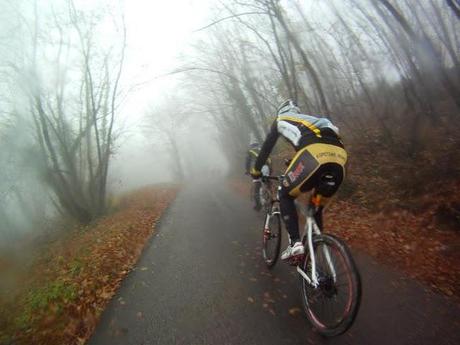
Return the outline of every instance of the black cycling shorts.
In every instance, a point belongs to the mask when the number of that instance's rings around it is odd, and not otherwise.
[[[281,192],[295,198],[299,195],[321,185],[323,189],[318,193],[327,198],[331,197],[336,191],[343,180],[345,172],[345,166],[347,159],[347,153],[343,148],[334,145],[321,143],[316,143],[306,146],[297,152],[285,173],[285,177],[282,183]],[[326,173],[334,177],[335,183],[329,188],[324,184],[319,183]]]

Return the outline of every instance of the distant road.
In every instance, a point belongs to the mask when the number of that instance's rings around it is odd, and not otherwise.
[[[408,344],[421,345],[460,344],[460,308],[443,297],[429,292],[421,285],[377,264],[365,254],[354,252],[363,279],[363,297],[360,311],[353,327],[344,335],[331,339],[322,338],[313,331],[302,312],[297,278],[291,267],[280,262],[271,273],[263,266],[260,256],[261,219],[251,208],[249,201],[230,191],[224,181],[202,181],[189,184],[180,194],[163,219],[159,230],[146,248],[135,270],[129,274],[104,313],[101,321],[89,344],[95,345],[200,344],[233,345],[254,344],[312,344],[389,345]]]

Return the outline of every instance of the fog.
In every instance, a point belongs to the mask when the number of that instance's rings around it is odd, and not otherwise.
[[[51,219],[67,216],[67,211],[55,209],[56,195],[46,179],[46,168],[33,161],[35,140],[43,140],[41,128],[34,129],[38,119],[27,115],[35,105],[27,100],[40,87],[43,91],[43,98],[47,96],[52,118],[57,119],[49,103],[55,98],[58,112],[65,101],[67,107],[79,108],[77,99],[82,96],[80,79],[81,52],[88,55],[90,45],[78,47],[78,30],[83,31],[90,26],[93,30],[91,40],[98,43],[90,48],[98,51],[93,55],[113,54],[117,48],[126,47],[118,89],[114,94],[116,114],[113,129],[113,142],[110,149],[110,167],[107,182],[107,195],[113,195],[156,183],[179,182],[173,172],[175,163],[166,144],[161,142],[160,133],[156,136],[145,129],[146,111],[162,102],[164,97],[174,95],[178,82],[177,77],[160,77],[177,67],[179,56],[193,37],[195,29],[205,23],[210,4],[205,1],[170,1],[163,3],[144,1],[69,1],[2,1],[0,28],[2,82],[0,86],[2,159],[2,178],[1,191],[2,219],[0,242],[20,240],[27,233],[39,236],[42,231],[52,231],[47,225]],[[186,175],[190,177],[210,170],[225,171],[227,164],[217,146],[208,143],[215,140],[213,131],[204,130],[196,119],[188,118],[175,134],[184,157],[193,155],[204,159],[183,162],[187,167]],[[56,121],[56,125],[76,125],[73,114],[61,114],[63,118]],[[52,96],[55,85],[61,85],[62,93]],[[126,41],[121,43],[123,25],[126,29]],[[72,21],[81,23],[80,28],[72,30]],[[98,97],[102,92],[97,85],[93,96]],[[174,117],[175,114],[163,114],[157,119],[164,122],[161,117]]]
[[[202,269],[203,258],[218,254],[221,261],[241,256],[244,273],[238,267],[215,286],[226,286],[226,279],[246,279],[261,269],[247,252],[253,238],[246,237],[266,211],[266,203],[257,215],[258,205],[248,203],[253,180],[245,166],[250,144],[264,142],[270,129],[279,129],[278,105],[287,99],[295,101],[303,114],[328,118],[340,131],[340,140],[328,129],[314,127],[317,122],[288,118],[302,143],[343,145],[348,156],[343,183],[325,212],[333,234],[366,255],[359,255],[364,283],[372,271],[384,283],[370,288],[397,291],[400,286],[373,262],[387,263],[449,296],[458,296],[458,260],[460,211],[460,0],[0,0],[0,343],[82,343],[94,329],[104,307],[127,274],[143,280],[136,291],[152,290],[149,282],[169,274],[150,265],[158,256],[194,268],[181,271],[183,281],[202,282],[217,271]],[[345,245],[326,236],[313,239],[324,248],[323,268],[311,270],[313,290],[303,285],[304,306],[314,299],[346,301],[348,314],[353,299],[335,298],[339,290],[361,295],[356,287],[336,289],[335,261],[355,269]],[[285,174],[285,158],[301,157],[288,176],[303,174],[309,148],[290,145],[280,137],[272,153],[274,175]],[[301,310],[279,290],[267,293],[265,287],[251,297],[240,295],[241,305],[275,299],[281,322],[299,319]],[[137,261],[144,245],[147,249],[159,218],[171,204],[167,225],[160,230],[174,229],[153,246],[153,255]],[[129,301],[122,309],[135,316],[132,324],[142,328],[153,315]],[[108,333],[122,343],[127,335],[140,334],[124,323],[110,322]],[[280,219],[295,219],[272,206],[265,224],[281,232]],[[264,246],[275,248],[275,260],[264,259],[271,267],[277,260],[282,235],[269,235],[264,226]],[[218,239],[233,242],[223,251],[215,251],[223,242],[214,242],[215,224],[228,235]],[[317,157],[345,157],[334,152],[316,154],[318,173],[327,165]],[[272,277],[249,278],[253,286],[273,282]],[[300,266],[309,273],[314,256],[305,256]],[[271,318],[276,313],[265,304],[257,310]],[[412,308],[401,310],[393,303],[399,318],[412,314]],[[353,312],[342,319],[336,331],[355,316]],[[362,324],[355,333],[370,339]],[[437,313],[443,326],[450,313]],[[336,185],[325,173],[328,191]],[[289,200],[281,200],[280,209],[286,213]],[[430,311],[425,318],[413,319],[431,324]],[[208,188],[210,179],[223,188]],[[347,281],[358,277],[345,270]],[[182,192],[192,185],[198,193]],[[418,290],[404,289],[403,297]],[[290,254],[303,248],[296,243]],[[187,244],[191,238],[204,243]],[[330,261],[329,253],[341,256]],[[338,178],[342,169],[330,175]],[[291,240],[298,241],[291,230]]]
[[[149,134],[144,136],[134,135],[120,146],[113,160],[111,182],[111,190],[116,193],[127,191],[155,183],[171,183],[178,182],[175,172],[178,164],[176,159],[172,159],[170,151],[166,144],[162,144]],[[177,144],[181,152],[180,160],[183,167],[185,180],[192,182],[203,177],[224,176],[228,173],[228,162],[224,157],[221,149],[216,143],[217,132],[207,124],[200,123],[200,119],[190,118],[184,127],[177,131]],[[170,116],[168,113],[162,116]]]
[[[0,116],[1,166],[0,199],[1,209],[0,242],[52,230],[54,220],[64,218],[87,224],[108,211],[107,197],[157,183],[188,183],[201,176],[241,176],[245,152],[251,141],[262,142],[278,103],[288,97],[296,99],[305,113],[325,115],[336,121],[351,144],[358,138],[355,129],[386,139],[412,157],[422,154],[421,144],[429,121],[458,123],[459,91],[459,15],[448,1],[378,1],[356,0],[322,2],[318,1],[272,0],[238,2],[191,0],[151,1],[27,0],[15,1],[1,0],[0,5]]]

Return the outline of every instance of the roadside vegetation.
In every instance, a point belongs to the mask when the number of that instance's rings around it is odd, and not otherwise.
[[[58,236],[55,240],[34,248],[35,254],[28,267],[19,273],[16,267],[8,267],[15,264],[4,257],[0,257],[0,274],[6,278],[10,270],[15,271],[14,282],[9,289],[5,287],[0,292],[0,344],[83,344],[92,333],[102,312],[123,279],[129,272],[137,261],[146,243],[154,232],[160,217],[174,198],[177,188],[171,185],[158,185],[129,193],[120,198],[113,212],[85,226],[78,226]]]
[[[197,30],[178,60],[181,66],[161,74],[161,78],[177,78],[172,93],[162,104],[155,98],[134,132],[143,134],[158,151],[151,164],[177,182],[195,175],[217,175],[222,171],[206,152],[225,158],[240,190],[248,187],[241,183],[245,153],[252,141],[262,142],[278,105],[285,97],[295,99],[304,113],[328,117],[339,127],[350,157],[347,179],[325,219],[351,243],[382,261],[395,266],[449,296],[460,296],[460,53],[460,6],[454,0],[348,0],[308,1],[286,0],[222,0],[211,4],[209,23]],[[109,298],[136,261],[157,220],[174,197],[176,187],[160,186],[139,190],[113,202],[119,183],[112,159],[122,145],[125,118],[139,116],[138,109],[123,109],[128,95],[160,77],[131,86],[125,78],[129,61],[129,31],[122,8],[110,1],[92,2],[72,0],[57,2],[18,0],[0,4],[0,148],[0,342],[26,344],[81,344],[88,338]],[[275,154],[281,159],[292,154],[283,144]],[[168,158],[164,164],[160,151]]]
[[[459,296],[460,238],[460,57],[460,9],[457,2],[440,0],[416,1],[360,0],[298,1],[259,0],[255,1],[222,1],[216,12],[215,19],[198,31],[203,38],[176,72],[184,75],[184,85],[193,87],[197,96],[191,102],[199,109],[209,109],[219,132],[219,138],[233,169],[233,178],[241,179],[245,153],[251,141],[262,142],[279,103],[286,98],[296,99],[302,111],[307,114],[329,117],[339,128],[349,155],[347,178],[340,191],[339,202],[331,206],[329,217],[331,228],[342,229],[352,245],[358,246],[378,259],[400,269],[448,295]],[[275,155],[292,156],[291,150],[281,143]]]

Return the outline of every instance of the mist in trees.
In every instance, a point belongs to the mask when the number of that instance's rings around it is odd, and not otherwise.
[[[82,11],[77,9],[73,1],[59,2],[48,8],[43,2],[22,2],[2,4],[9,12],[4,32],[10,33],[2,38],[2,120],[1,124],[2,154],[2,235],[31,227],[41,228],[40,222],[57,215],[73,219],[81,223],[87,223],[105,213],[107,206],[107,182],[110,158],[113,152],[113,143],[118,134],[115,125],[115,120],[122,93],[120,85],[125,53],[126,28],[121,14],[111,13],[105,9]],[[109,41],[108,29],[112,30],[115,40]],[[24,226],[24,219],[30,219],[30,226]]]
[[[89,4],[83,1],[22,1],[1,1],[0,108],[1,177],[0,188],[0,237],[9,238],[54,218],[65,217],[81,223],[91,222],[107,212],[111,193],[155,180],[185,182],[195,177],[226,173],[242,174],[245,151],[251,141],[263,141],[278,104],[287,97],[296,99],[304,113],[328,117],[339,126],[353,161],[361,156],[360,145],[380,151],[417,168],[411,183],[415,186],[431,176],[422,167],[437,165],[439,176],[455,177],[459,175],[460,51],[460,4],[454,0],[333,0],[329,1],[267,0],[209,1],[207,17],[177,50],[176,66],[134,82],[124,77],[136,67],[127,57],[134,52],[129,40],[136,21],[126,22],[123,4]],[[161,12],[161,4],[155,4],[164,17],[170,17],[170,28],[165,27],[163,32],[145,30],[145,45],[162,57],[162,46],[153,44],[149,37],[164,36],[183,25],[191,25],[174,19],[181,11]],[[168,87],[157,87],[155,94],[141,91],[170,80]],[[144,97],[145,108],[133,106],[129,99],[138,99]],[[195,13],[185,13],[181,18],[193,17]]]
[[[388,151],[397,159],[416,164],[424,160],[424,166],[432,167],[436,156],[427,154],[428,149],[449,151],[438,166],[438,173],[444,176],[458,176],[458,132],[460,106],[459,23],[457,2],[436,0],[422,1],[351,0],[335,1],[256,0],[252,1],[221,1],[215,8],[214,19],[195,32],[199,37],[193,45],[194,52],[184,57],[182,66],[175,71],[185,75],[183,87],[196,93],[200,106],[211,109],[225,151],[233,166],[238,169],[242,154],[252,138],[261,141],[279,102],[288,97],[296,100],[304,113],[328,117],[340,127],[347,144],[366,143],[371,149]],[[422,183],[427,176],[413,178],[413,185]]]

